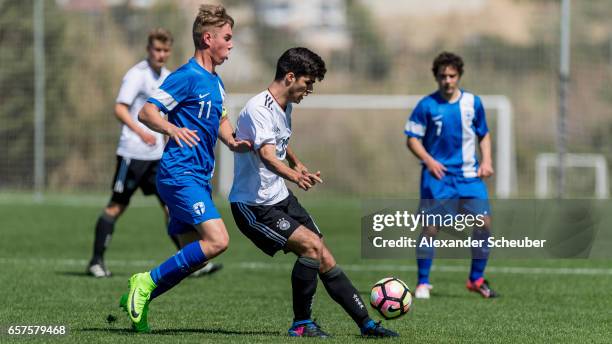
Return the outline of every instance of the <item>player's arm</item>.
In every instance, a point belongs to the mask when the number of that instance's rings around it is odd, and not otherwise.
[[[409,136],[407,139],[407,146],[412,153],[420,160],[424,163],[428,170],[432,175],[438,179],[442,179],[445,175],[446,167],[433,158],[426,150],[423,145],[420,139],[416,137]]]
[[[492,165],[491,150],[491,140],[486,120],[485,110],[480,97],[476,96],[474,104],[475,114],[473,121],[475,132],[479,139],[479,144],[482,157],[479,168],[477,172],[477,176],[483,178],[490,177],[494,172]]]
[[[149,145],[154,145],[156,142],[156,137],[139,125],[135,119],[133,119],[129,111],[129,106],[133,104],[140,91],[144,86],[144,82],[141,74],[137,69],[132,69],[127,72],[122,81],[116,100],[114,111],[115,117],[123,124],[139,136],[142,141]]]
[[[317,175],[300,173],[286,165],[276,157],[276,147],[272,144],[264,144],[259,148],[258,152],[263,163],[269,170],[285,179],[297,184],[300,188],[306,191],[314,186],[316,182],[323,182]],[[316,177],[316,179],[312,177]]]
[[[220,121],[220,125],[218,137],[231,151],[236,152],[242,153],[250,151],[253,145],[248,141],[244,140],[236,140],[234,136],[234,130],[227,116],[225,114]]]
[[[197,131],[186,128],[180,128],[174,125],[159,115],[160,110],[157,105],[147,102],[139,112],[138,119],[149,128],[154,131],[161,133],[176,141],[179,146],[183,147],[182,142],[184,142],[190,147],[195,146],[200,139],[197,135]]]
[[[146,144],[151,145],[155,145],[156,141],[156,137],[148,133],[140,126],[139,126],[137,122],[133,120],[129,112],[128,105],[121,103],[116,103],[115,106],[114,111],[116,118],[139,136]]]
[[[477,173],[478,177],[485,178],[492,176],[494,174],[494,170],[492,166],[491,149],[491,140],[490,135],[488,132],[485,136],[480,139],[480,146],[482,158],[479,168]]]
[[[308,172],[308,170],[304,164],[298,159],[294,152],[290,147],[291,146],[287,146],[286,151],[286,158],[288,162],[290,167],[300,173],[302,173],[302,171]]]
[[[288,162],[290,167],[297,172],[308,176],[312,179],[310,181],[322,183],[321,174],[320,170],[314,173],[309,173],[308,168],[299,160],[294,152],[288,144],[286,151],[286,158]]]

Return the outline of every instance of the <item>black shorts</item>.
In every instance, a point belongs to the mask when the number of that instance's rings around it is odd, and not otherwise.
[[[133,194],[140,187],[144,195],[155,195],[159,198],[156,185],[156,176],[159,163],[159,160],[146,161],[126,158],[117,155],[117,165],[112,186],[113,193],[111,199],[112,202],[124,205],[128,205]]]
[[[296,229],[301,225],[309,229],[320,237],[323,237],[312,218],[308,213],[299,203],[296,197],[290,192],[289,196],[279,203],[272,205],[250,205],[238,202],[231,203],[231,208],[234,219],[241,232],[245,235],[261,250],[268,255],[273,256],[278,251],[285,248],[287,240]]]

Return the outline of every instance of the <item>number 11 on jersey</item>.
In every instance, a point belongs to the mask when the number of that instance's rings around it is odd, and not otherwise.
[[[207,105],[208,105],[206,117],[206,119],[208,119],[210,114],[211,108],[211,100],[207,101],[200,101],[199,104],[201,105],[200,108],[198,116],[198,118],[201,118],[202,116],[203,111],[205,103]]]

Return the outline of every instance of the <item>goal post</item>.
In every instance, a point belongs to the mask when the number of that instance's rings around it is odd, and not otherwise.
[[[497,117],[496,134],[495,140],[496,144],[496,150],[494,158],[496,171],[495,180],[496,197],[502,199],[511,197],[517,193],[516,161],[515,156],[513,125],[513,111],[510,100],[505,95],[484,95],[480,97],[486,110],[492,110]],[[368,95],[346,94],[336,94],[332,95],[311,95],[302,103],[295,106],[296,109],[337,110],[398,110],[405,111],[408,116],[409,110],[414,108],[423,95]],[[218,189],[221,195],[227,196],[231,188],[233,177],[233,160],[232,153],[225,145],[221,145],[218,160]],[[234,123],[239,111],[254,94],[229,94],[226,103],[231,119]],[[398,134],[403,129],[398,128]]]
[[[566,154],[564,161],[565,168],[593,168],[595,171],[595,197],[599,199],[605,199],[609,198],[609,192],[608,171],[607,162],[605,156],[600,154]],[[559,169],[559,161],[557,153],[541,153],[536,156],[535,167],[535,193],[537,198],[544,198],[549,197],[549,183],[548,172],[550,167]]]

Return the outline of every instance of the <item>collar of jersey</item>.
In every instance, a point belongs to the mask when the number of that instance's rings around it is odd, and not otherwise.
[[[461,100],[465,92],[463,88],[462,90],[460,87],[460,97],[454,102],[450,102],[445,99],[441,96],[439,91],[436,91],[435,93],[437,97],[445,103],[451,105],[458,104]]]
[[[162,67],[159,74],[157,74],[150,64],[148,58],[146,58],[143,60],[147,66],[147,68],[154,78],[155,80],[159,80],[159,78],[161,78],[165,71],[165,66],[162,66]]]
[[[288,103],[286,108],[284,109],[281,107],[277,100],[274,96],[269,89],[268,87],[265,91],[266,92],[270,95],[273,100],[273,102],[280,111],[285,114],[287,113],[287,110],[289,106],[289,103]]]
[[[207,75],[216,79],[217,75],[210,72],[197,63],[197,62],[195,59],[195,57],[191,57],[193,58],[190,58],[189,63],[194,65],[194,69],[195,68],[201,71],[202,71]]]

